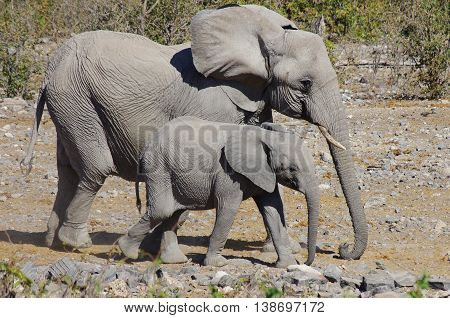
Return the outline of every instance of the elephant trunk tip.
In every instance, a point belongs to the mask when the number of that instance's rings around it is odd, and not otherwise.
[[[360,258],[363,254],[365,250],[366,246],[366,244],[363,245],[365,246],[359,246],[357,249],[356,245],[352,250],[350,250],[350,246],[348,243],[344,243],[339,246],[339,254],[342,259],[350,260],[348,259],[356,260]]]
[[[315,258],[315,255],[308,255],[308,257],[305,263],[304,264],[308,266],[310,266],[313,262]]]

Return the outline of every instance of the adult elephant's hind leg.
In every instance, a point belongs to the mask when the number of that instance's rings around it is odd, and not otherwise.
[[[75,194],[68,207],[66,217],[58,233],[58,238],[65,244],[77,248],[83,248],[91,246],[92,242],[89,235],[87,223],[91,207],[96,194],[100,187],[100,185],[93,190],[84,189],[80,184],[76,190]]]
[[[55,235],[65,218],[67,208],[72,200],[75,194],[79,180],[77,173],[71,167],[63,146],[59,138],[57,139],[57,158],[58,180],[58,188],[56,198],[47,225],[47,232],[45,238],[45,242],[48,247],[51,247],[54,243]]]

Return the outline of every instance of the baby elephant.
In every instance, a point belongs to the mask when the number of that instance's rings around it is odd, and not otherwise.
[[[272,238],[278,257],[276,267],[284,267],[297,263],[289,246],[289,239],[285,228],[282,202],[276,199],[277,183],[301,192],[305,194],[308,208],[308,256],[306,264],[310,265],[315,257],[319,204],[319,191],[314,169],[313,158],[301,139],[280,125],[265,123],[260,127],[206,121],[191,117],[180,117],[171,121],[154,133],[140,161],[140,171],[146,184],[146,213],[119,241],[120,248],[127,257],[134,259],[138,257],[139,246],[146,235],[165,219],[171,218],[171,223],[176,224],[180,215],[186,210],[195,210],[216,209],[216,219],[204,264],[215,266],[223,266],[228,262],[221,254],[237,211],[242,201],[250,197],[255,201]]]

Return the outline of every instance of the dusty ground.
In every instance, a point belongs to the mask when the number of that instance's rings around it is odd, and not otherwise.
[[[343,265],[345,269],[356,271],[376,268],[376,261],[382,262],[388,269],[409,271],[419,275],[425,272],[449,277],[449,261],[450,241],[449,233],[450,208],[449,175],[450,169],[449,144],[450,104],[445,101],[383,101],[348,103],[348,112],[363,202],[368,202],[366,213],[370,228],[369,245],[361,260],[345,261],[337,258],[337,250],[340,243],[353,240],[350,220],[324,140],[313,127],[308,128],[308,144],[313,150],[323,185],[319,240],[322,251],[318,253],[314,265],[321,268],[329,264]],[[119,236],[140,217],[136,209],[133,184],[115,177],[108,178],[95,202],[90,219],[93,247],[79,252],[47,249],[43,244],[44,231],[56,192],[57,179],[55,149],[56,132],[49,116],[45,114],[35,152],[34,168],[28,178],[23,178],[19,169],[19,162],[28,144],[34,113],[29,107],[12,107],[4,103],[0,104],[0,260],[14,259],[20,262],[30,260],[39,264],[48,264],[66,255],[74,259],[106,264],[115,252],[114,245]],[[265,233],[261,217],[252,201],[245,201],[240,208],[224,252],[225,256],[244,257],[256,263],[268,264],[275,261],[276,254],[259,252]],[[206,250],[204,238],[210,234],[214,220],[214,211],[195,211],[179,232],[179,238],[183,250],[194,263],[199,263]],[[284,197],[287,217],[291,235],[301,241],[305,241],[307,220],[305,200],[302,195],[285,188]],[[286,122],[293,127],[302,124],[277,115],[277,120]],[[146,267],[151,261],[143,261],[135,263],[140,269]],[[302,251],[296,258],[301,262],[306,259],[306,251]],[[178,268],[182,265],[164,265],[170,268]]]

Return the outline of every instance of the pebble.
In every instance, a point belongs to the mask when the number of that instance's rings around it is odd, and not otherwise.
[[[213,285],[217,285],[222,277],[227,276],[225,275],[230,275],[226,272],[222,271],[218,271],[214,276],[211,281],[211,282]]]
[[[325,283],[328,281],[323,274],[317,270],[309,266],[303,264],[301,265],[292,265],[288,266],[287,272],[282,275],[283,279],[288,282],[295,285],[302,285],[312,283],[312,282]]]
[[[429,280],[429,286],[434,289],[440,289],[438,290],[448,291],[450,286],[450,280],[447,278],[443,278],[431,277]]]
[[[10,138],[14,138],[13,134],[9,132],[6,132],[4,135],[5,137]]]
[[[372,197],[368,199],[364,206],[364,208],[368,209],[366,208],[380,207],[384,205],[386,205],[386,198],[379,196],[377,197]]]
[[[331,185],[327,183],[323,184],[320,184],[319,187],[320,190],[327,190],[331,188]]]
[[[387,291],[388,292],[383,292],[375,294],[374,297],[375,298],[407,298],[407,294],[403,292]]]
[[[444,230],[447,226],[447,224],[441,220],[438,220],[435,225],[433,230],[436,234],[440,234],[443,233]]]
[[[246,259],[240,258],[233,258],[228,260],[228,264],[230,265],[239,267],[240,266],[250,266],[254,264],[250,261]]]

